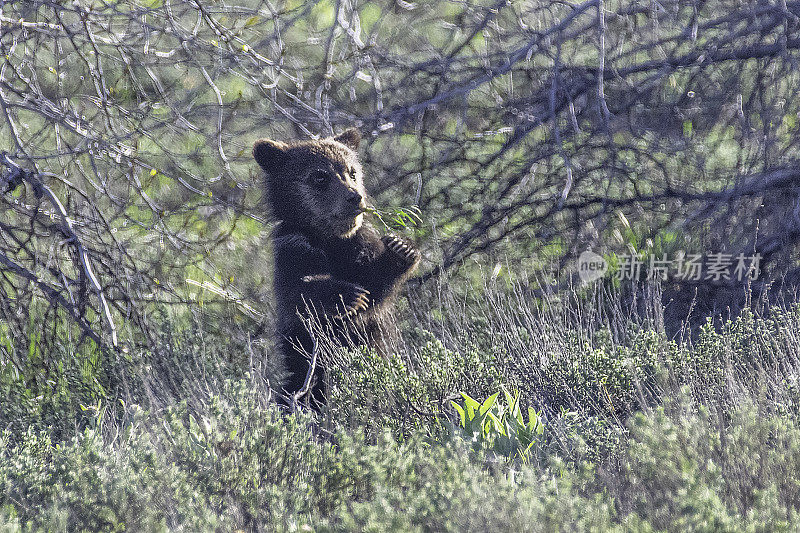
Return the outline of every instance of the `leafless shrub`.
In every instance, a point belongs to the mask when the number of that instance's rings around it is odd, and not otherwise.
[[[430,253],[425,281],[469,259],[509,252],[525,267],[537,265],[542,253],[561,268],[588,245],[597,251],[642,250],[665,234],[682,234],[680,245],[762,254],[766,271],[794,281],[799,273],[793,259],[800,231],[798,184],[798,4],[710,1],[620,2],[590,0],[577,4],[550,1],[477,3],[335,2],[147,0],[112,2],[77,0],[70,2],[37,1],[0,3],[0,148],[3,152],[0,206],[0,307],[6,356],[21,359],[31,336],[48,324],[55,339],[58,315],[77,327],[75,333],[105,346],[158,345],[152,309],[222,305],[257,322],[270,313],[259,289],[269,277],[259,233],[265,220],[249,148],[254,138],[326,135],[351,124],[371,133],[364,153],[377,203],[419,204],[427,223],[418,236],[431,242],[435,231],[439,253]]]

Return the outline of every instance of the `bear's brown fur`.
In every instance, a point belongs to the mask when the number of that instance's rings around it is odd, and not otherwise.
[[[262,139],[255,143],[252,154],[266,175],[266,197],[272,213],[280,222],[272,234],[274,253],[274,287],[277,304],[277,344],[284,357],[289,375],[284,385],[285,392],[291,396],[301,389],[309,368],[308,354],[313,351],[314,343],[302,320],[308,311],[315,312],[324,324],[332,328],[336,339],[342,344],[358,339],[374,347],[386,333],[384,319],[391,313],[397,291],[418,265],[420,255],[410,242],[393,235],[381,236],[364,218],[366,196],[357,151],[361,136],[356,130],[350,129],[335,137],[320,140],[285,142]],[[311,394],[316,404],[324,402],[323,376],[324,370],[319,361]]]

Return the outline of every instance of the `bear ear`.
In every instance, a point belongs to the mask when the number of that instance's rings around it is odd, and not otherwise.
[[[289,146],[284,143],[267,139],[261,139],[255,142],[253,149],[253,157],[264,170],[269,171],[281,163],[286,155],[286,151]]]
[[[355,151],[357,151],[360,143],[361,138],[361,134],[357,129],[353,128],[349,128],[342,133],[334,137],[333,140],[345,145]]]

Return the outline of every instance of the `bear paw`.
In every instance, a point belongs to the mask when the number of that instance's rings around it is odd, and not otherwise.
[[[360,313],[367,310],[370,306],[369,291],[364,288],[354,284],[340,295],[340,300],[336,307],[338,312],[333,318],[343,321],[351,319]]]
[[[409,267],[414,266],[420,259],[420,253],[409,243],[403,239],[394,235],[389,234],[383,236],[381,239],[388,250],[397,258],[401,261],[404,266]]]

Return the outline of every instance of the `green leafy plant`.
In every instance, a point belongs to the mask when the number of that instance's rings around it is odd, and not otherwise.
[[[375,216],[386,229],[404,229],[418,226],[422,223],[421,210],[415,205],[405,208],[391,208],[384,210],[380,210],[374,207],[368,208],[367,212]]]
[[[502,390],[506,404],[497,401],[500,392],[495,393],[481,403],[462,391],[461,395],[464,400],[463,406],[454,401],[450,402],[458,413],[462,431],[482,448],[489,449],[509,459],[520,459],[527,463],[530,450],[545,430],[539,414],[532,407],[528,407],[528,419],[526,423],[520,405],[520,395],[518,391],[512,395],[504,386]]]

